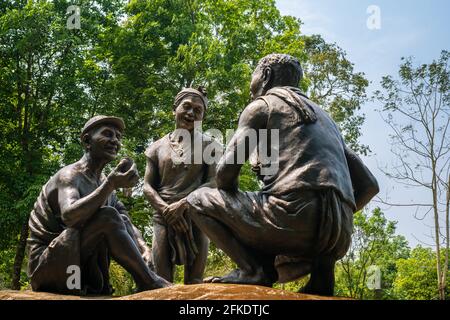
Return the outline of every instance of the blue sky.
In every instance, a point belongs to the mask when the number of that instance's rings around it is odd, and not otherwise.
[[[302,32],[306,34],[321,34],[328,42],[335,42],[347,52],[348,57],[355,65],[355,70],[364,72],[371,84],[368,90],[369,95],[378,88],[382,75],[397,75],[401,57],[414,56],[417,63],[428,63],[438,58],[442,50],[450,50],[450,1],[446,0],[415,1],[399,0],[392,1],[384,0],[277,0],[277,6],[283,15],[294,15],[303,21]],[[369,145],[373,153],[363,159],[378,179],[381,189],[380,195],[384,198],[387,194],[389,199],[398,203],[427,202],[429,195],[427,190],[407,189],[384,176],[378,168],[393,161],[388,138],[389,129],[376,110],[381,107],[375,102],[367,102],[361,110],[366,116],[361,142]],[[383,209],[389,219],[398,221],[397,232],[405,236],[413,248],[416,244],[432,243],[430,227],[433,223],[431,213],[421,222],[413,217],[415,209],[402,207],[390,207],[372,202],[371,207],[378,205]],[[369,16],[367,9],[371,4],[380,8],[381,30],[370,30],[366,23]]]

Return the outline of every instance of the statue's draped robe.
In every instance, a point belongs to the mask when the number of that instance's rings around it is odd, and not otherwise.
[[[80,229],[67,227],[62,221],[60,216],[54,213],[49,204],[47,196],[47,183],[42,189],[30,215],[29,222],[30,233],[27,241],[28,247],[28,274],[31,280],[31,286],[34,291],[43,291],[73,294],[112,294],[112,289],[109,283],[109,269],[110,259],[105,241],[100,241],[96,248],[92,248],[92,253],[87,262],[81,266],[80,237]],[[106,201],[105,206],[111,206],[118,210],[126,224],[131,223],[123,205],[117,198],[114,191]],[[77,283],[74,277],[77,273],[81,275],[80,288],[76,288]],[[98,186],[92,185],[93,190]]]
[[[192,193],[187,199],[198,213],[210,216],[227,225],[236,237],[246,245],[263,253],[275,255],[275,266],[278,272],[278,282],[290,281],[309,273],[310,269],[301,265],[311,265],[314,257],[322,255],[340,259],[346,252],[350,244],[355,203],[350,175],[345,155],[343,139],[336,125],[325,111],[306,98],[297,88],[284,87],[271,89],[261,98],[267,106],[269,111],[267,127],[268,131],[275,129],[279,130],[279,156],[277,160],[279,168],[275,174],[259,176],[263,183],[261,192],[228,192],[223,190],[204,188]],[[257,160],[252,166],[258,171],[275,163]],[[291,267],[298,263],[298,269]]]

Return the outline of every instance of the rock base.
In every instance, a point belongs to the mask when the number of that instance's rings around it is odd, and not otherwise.
[[[221,284],[199,284],[197,285],[177,285],[173,287],[143,292],[131,295],[120,297],[100,296],[84,297],[63,295],[41,292],[8,290],[0,291],[0,300],[98,300],[344,300],[343,298],[333,297],[327,297],[295,293],[287,291],[259,286],[247,285]]]

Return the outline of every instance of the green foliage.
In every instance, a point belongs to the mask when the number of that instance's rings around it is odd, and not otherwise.
[[[370,299],[377,298],[390,299],[395,298],[392,288],[397,271],[396,264],[397,259],[406,258],[409,256],[409,248],[406,239],[402,236],[395,234],[396,222],[387,220],[382,211],[377,207],[370,215],[362,211],[355,213],[354,218],[354,233],[352,239],[352,244],[347,254],[342,260],[338,262],[336,270],[336,294],[340,296],[347,296],[360,299]],[[375,265],[381,269],[381,281],[382,296],[377,295],[367,287],[368,268]]]
[[[260,189],[259,181],[258,180],[256,174],[252,171],[251,166],[247,161],[242,167],[240,174],[239,183],[239,187],[241,190],[248,191],[256,191]]]
[[[394,289],[395,293],[400,299],[413,300],[435,300],[439,299],[439,294],[436,286],[437,280],[436,257],[436,253],[430,248],[425,248],[418,246],[412,250],[409,258],[399,259],[396,264],[398,271],[394,283]],[[449,279],[450,272],[448,272],[447,281],[447,289],[450,283]],[[444,252],[441,258],[443,264],[444,262]],[[449,297],[449,293],[447,290],[446,294],[447,300]]]
[[[276,288],[284,290],[293,292],[297,292],[305,286],[309,280],[309,275],[298,280],[283,284],[275,283],[273,287]]]
[[[16,252],[16,247],[11,246],[6,249],[0,250],[0,290],[10,289],[12,278],[13,265]],[[26,268],[21,268],[21,274],[20,287],[23,289],[29,289],[30,287],[29,281],[26,272]],[[27,259],[25,258],[24,265],[28,264],[27,263]]]
[[[74,161],[81,153],[78,143],[78,135],[85,118],[98,102],[90,89],[89,76],[96,67],[90,62],[95,56],[95,48],[105,27],[117,18],[107,13],[111,10],[117,12],[120,1],[105,1],[84,11],[82,24],[86,27],[80,31],[66,29],[66,8],[74,2],[61,0],[49,1],[3,1],[0,5],[0,124],[0,156],[2,163],[0,170],[0,213],[0,250],[10,250],[18,244],[23,250],[25,239],[17,237],[23,225],[27,223],[29,213],[40,189],[47,179],[63,165]],[[76,153],[73,145],[78,145]],[[78,4],[88,3],[79,0]]]
[[[314,35],[309,37],[305,37],[305,52],[308,58],[305,68],[309,90],[309,95],[311,99],[320,105],[330,114],[341,130],[345,141],[354,151],[366,155],[371,151],[368,146],[360,144],[358,140],[361,135],[361,127],[365,119],[364,115],[358,114],[362,104],[367,100],[366,93],[366,89],[369,83],[364,74],[360,72],[354,72],[354,65],[346,57],[345,51],[335,44],[326,43],[324,39],[318,35]]]
[[[133,293],[135,289],[135,284],[130,274],[118,264],[114,261],[112,261],[110,267],[110,283],[114,290],[113,295],[116,296],[121,296],[128,295]]]
[[[215,276],[220,276],[225,275],[232,271],[232,270],[236,269],[236,264],[221,250],[216,247],[214,243],[210,243],[208,255],[207,265],[204,276],[206,277]]]
[[[15,250],[11,249],[7,249],[9,250],[0,250],[0,290],[8,289],[10,285],[12,278],[13,261],[14,261]]]
[[[206,127],[214,127],[221,130],[235,128],[239,113],[249,101],[248,89],[252,70],[258,59],[275,49],[292,54],[304,61],[303,46],[299,31],[299,21],[291,17],[282,17],[272,1],[262,3],[256,0],[214,1],[188,1],[184,0],[162,1],[152,1],[134,0],[125,8],[129,17],[123,28],[115,38],[111,52],[111,63],[116,75],[112,81],[113,91],[117,105],[115,113],[124,117],[127,123],[134,124],[128,133],[140,139],[142,143],[160,138],[173,128],[172,104],[174,95],[183,87],[202,85],[207,88],[210,103],[204,123]],[[289,43],[281,49],[280,38]]]

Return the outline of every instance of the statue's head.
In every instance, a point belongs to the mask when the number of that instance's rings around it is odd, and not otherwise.
[[[81,139],[85,152],[90,154],[94,158],[104,159],[111,161],[115,159],[121,147],[121,141],[122,135],[125,125],[122,119],[120,118],[109,116],[101,116],[95,116],[87,121],[82,130]]]
[[[286,86],[298,87],[298,85],[303,76],[303,72],[299,61],[295,58],[286,54],[277,54],[270,54],[262,58],[259,62],[253,73],[250,87],[251,95],[253,100],[263,95],[273,87]]]
[[[198,89],[188,88],[182,90],[176,95],[173,106],[173,113],[175,117],[176,125],[177,129],[185,129],[191,131],[194,129],[194,122],[203,120],[208,103],[206,92],[203,87],[199,87]]]

